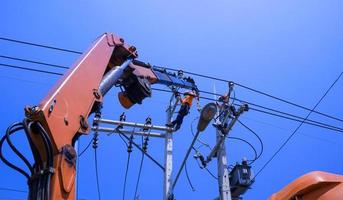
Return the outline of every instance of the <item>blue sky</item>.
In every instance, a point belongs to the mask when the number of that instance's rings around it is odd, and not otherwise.
[[[271,1],[273,0],[247,1],[216,0],[212,1],[87,1],[7,1],[2,3],[0,15],[2,20],[0,32],[0,36],[84,51],[97,36],[105,32],[112,32],[121,36],[129,43],[137,47],[140,59],[157,65],[172,67],[232,80],[295,102],[308,107],[313,107],[342,70],[343,52],[343,2],[338,0],[327,1],[307,0]],[[289,143],[258,177],[252,187],[243,198],[250,200],[265,199],[302,174],[315,170],[343,174],[342,148],[343,136],[336,132],[304,125]],[[36,105],[60,77],[0,67],[0,83],[3,96],[1,103],[2,120],[0,124],[0,129],[3,133],[8,125],[23,118],[23,109],[25,105]],[[121,199],[125,167],[127,155],[126,148],[118,136],[101,135],[99,149],[99,171],[102,199]],[[242,116],[241,120],[260,135],[263,140],[265,151],[261,158],[253,165],[253,170],[258,171],[296,127],[297,123],[249,111]],[[218,195],[216,181],[198,167],[192,157],[187,163],[196,191],[191,191],[183,174],[175,190],[176,199],[213,199]],[[0,41],[0,54],[42,61],[69,66],[78,59],[77,55],[26,46]],[[127,120],[132,121],[143,122],[147,116],[151,116],[155,124],[165,124],[165,115],[164,111],[169,100],[169,94],[155,92],[151,98],[127,111]],[[139,192],[142,199],[162,199],[162,172],[146,158],[144,165]],[[80,159],[79,198],[92,199],[97,198],[94,169],[93,149],[89,149]],[[200,114],[193,108],[180,131],[176,133],[174,143],[175,151],[174,170],[178,169],[184,154],[192,138],[190,131],[191,121]],[[343,80],[340,80],[316,109],[342,119]],[[236,87],[237,97],[305,117],[307,112]],[[27,190],[24,178],[0,162],[0,186]],[[248,147],[241,143],[229,140],[226,144],[230,163],[235,163],[245,157],[252,157],[253,153]],[[118,103],[116,96],[117,89],[112,89],[105,99],[104,118],[117,119],[124,110]],[[128,178],[127,197],[132,199],[139,166],[140,153],[134,148]],[[212,91],[214,86],[218,92],[224,93],[228,88],[225,84],[195,77],[199,88],[203,90]],[[259,148],[257,139],[237,123],[231,132],[232,136],[245,138]],[[160,161],[163,161],[163,140],[152,139],[149,145],[149,152]],[[0,191],[0,199],[25,199],[25,194]],[[210,128],[201,135],[201,139],[214,146],[215,130]],[[15,137],[15,143],[29,156],[29,149],[23,134]],[[59,71],[52,68],[0,59],[0,63],[14,64],[40,69]],[[310,118],[341,127],[342,123],[313,114]],[[80,142],[82,150],[92,136],[83,136]],[[214,173],[216,168],[214,162],[209,167]],[[14,161],[18,161],[12,153],[7,155]],[[134,140],[140,143],[140,137]],[[207,101],[200,101],[204,106]],[[207,150],[203,149],[205,155]]]

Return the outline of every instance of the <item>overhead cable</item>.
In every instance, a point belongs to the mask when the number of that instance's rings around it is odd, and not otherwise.
[[[252,88],[239,83],[220,78],[215,77],[196,73],[187,71],[183,71],[183,73],[213,80],[229,83],[233,83],[238,86],[240,87],[251,91],[268,97],[279,101],[308,111],[311,111],[311,109],[307,107],[298,104],[270,94]],[[78,54],[82,54],[82,52],[68,49],[51,46],[36,43],[23,41],[21,40],[13,39],[6,37],[0,37],[0,41],[1,40],[18,43],[28,45],[56,50],[61,51]],[[312,112],[338,121],[343,122],[343,119],[333,116],[317,111],[312,111]],[[166,69],[172,71],[181,71],[173,68],[162,67],[158,67],[162,69]]]
[[[255,179],[268,165],[279,153],[288,143],[293,137],[304,123],[305,121],[312,113],[318,106],[333,87],[338,81],[341,77],[343,73],[342,71],[339,75],[326,91],[322,97],[319,100],[316,104],[307,115],[305,118],[297,127],[291,134],[282,144],[272,156],[262,167],[256,174],[254,178]]]

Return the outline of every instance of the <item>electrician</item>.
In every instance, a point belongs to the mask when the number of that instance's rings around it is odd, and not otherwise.
[[[198,97],[197,91],[196,90],[192,90],[185,93],[184,92],[184,97],[182,100],[178,92],[176,95],[176,99],[177,98],[180,100],[181,104],[181,106],[178,112],[178,114],[175,120],[165,125],[169,127],[174,127],[176,132],[180,128],[183,121],[183,118],[188,114],[194,98],[197,97]]]

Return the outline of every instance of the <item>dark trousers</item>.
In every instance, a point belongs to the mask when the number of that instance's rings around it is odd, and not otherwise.
[[[185,104],[181,105],[180,109],[176,118],[173,122],[171,122],[173,127],[174,126],[175,126],[175,130],[178,130],[181,126],[181,125],[183,122],[184,117],[189,113],[190,106],[188,104]]]

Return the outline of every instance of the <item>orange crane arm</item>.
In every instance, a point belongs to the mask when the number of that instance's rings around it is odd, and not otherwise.
[[[82,134],[88,134],[90,127],[88,124],[87,119],[94,108],[102,102],[102,94],[99,90],[100,85],[105,73],[109,71],[116,66],[120,66],[128,60],[136,58],[137,55],[135,47],[124,44],[124,40],[112,34],[105,33],[96,40],[92,45],[73,66],[64,75],[41,102],[38,106],[25,109],[27,118],[26,123],[28,125],[28,136],[35,160],[35,172],[38,175],[32,177],[30,183],[30,194],[31,198],[41,198],[36,196],[37,184],[39,175],[43,173],[52,173],[51,178],[49,190],[49,198],[54,200],[61,199],[74,199],[76,164],[76,153],[73,142]],[[50,141],[51,146],[47,148],[46,139]],[[42,135],[42,131],[48,135],[44,138]],[[49,150],[53,157],[49,159]],[[49,167],[49,162],[54,164]],[[121,71],[120,76],[125,72]]]

